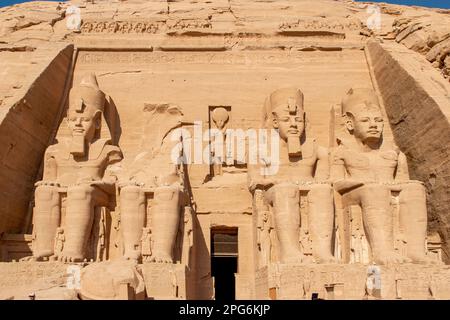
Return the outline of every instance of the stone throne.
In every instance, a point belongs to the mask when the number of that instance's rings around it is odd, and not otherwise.
[[[354,263],[369,264],[373,262],[373,253],[367,235],[367,228],[363,221],[363,214],[361,206],[347,203],[342,193],[334,191],[335,213],[335,256],[343,263]],[[405,232],[406,226],[401,218],[401,204],[402,200],[400,196],[402,189],[394,186],[390,191],[390,208],[389,210],[392,221],[393,241],[394,250],[402,257],[407,257],[407,236]],[[330,150],[332,155],[341,145],[351,145],[351,136],[345,125],[346,120],[342,104],[337,104],[331,108],[330,125]],[[398,150],[389,131],[385,129],[382,139],[380,150]],[[430,248],[425,240],[423,246],[429,250],[434,248]],[[409,177],[407,170],[406,161],[404,164],[407,179]],[[440,261],[439,256],[435,255],[433,259]]]

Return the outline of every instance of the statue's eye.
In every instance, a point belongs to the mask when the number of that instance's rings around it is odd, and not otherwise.
[[[384,122],[383,118],[376,118],[375,121],[378,122]]]
[[[280,117],[280,121],[286,122],[289,121],[289,117],[285,116],[287,117]]]
[[[361,117],[360,122],[369,122],[369,118],[362,118]]]
[[[295,117],[295,121],[298,122],[303,122],[303,118],[301,117]]]

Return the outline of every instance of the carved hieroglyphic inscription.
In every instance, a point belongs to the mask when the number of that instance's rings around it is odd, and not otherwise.
[[[55,283],[61,284],[65,283],[67,266],[61,263],[55,262],[38,263],[22,262],[17,263],[0,263],[0,287],[7,287],[14,286],[29,285],[43,279],[51,280]]]
[[[77,63],[85,65],[114,64],[136,65],[141,64],[186,64],[216,64],[249,65],[285,63],[298,63],[305,62],[305,52],[296,52],[284,51],[267,53],[263,51],[243,52],[179,52],[147,51],[138,52],[128,51],[102,51],[100,48],[99,51],[80,51]],[[336,57],[336,52],[321,52],[321,57],[325,58],[330,57]]]
[[[186,276],[186,270],[184,265],[148,263],[143,265],[142,266],[142,271],[144,278],[147,294],[148,297],[152,299],[181,299],[186,298],[185,292]]]
[[[80,29],[82,33],[113,33],[132,34],[130,33],[139,34],[152,34],[164,32],[179,31],[189,29],[210,29],[212,26],[210,21],[206,19],[205,20],[199,19],[181,19],[183,20],[169,21],[87,21],[83,23]]]
[[[357,19],[345,19],[347,20],[340,19],[320,18],[322,19],[313,18],[305,19],[307,18],[302,18],[295,21],[289,22],[284,22],[279,25],[279,30],[284,31],[293,29],[300,30],[313,30],[322,31],[326,30],[331,31],[353,30],[357,30],[361,29],[361,22]]]
[[[318,294],[320,299],[366,299],[367,266],[358,264],[342,265],[306,265],[270,264],[268,275],[269,286],[277,287],[277,299],[310,299],[313,293]],[[446,287],[450,276],[450,269],[446,266],[427,266],[410,264],[385,267],[380,267],[381,299],[448,299],[450,293]],[[258,280],[263,283],[262,279]],[[260,276],[264,275],[264,271]]]

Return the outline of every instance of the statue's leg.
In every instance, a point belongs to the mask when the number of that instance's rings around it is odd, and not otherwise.
[[[413,262],[420,263],[432,263],[437,264],[439,262],[426,256],[426,244],[425,246],[427,227],[427,218],[426,195],[424,186],[419,183],[408,183],[403,187],[399,197],[400,203],[400,223],[405,233],[407,245],[407,255]]]
[[[318,184],[312,186],[312,187],[308,194],[308,209],[309,230],[311,237],[314,258],[320,263],[332,263],[336,261],[332,254],[332,238],[334,219],[333,195],[331,186],[326,184]]]
[[[54,254],[54,243],[56,234],[56,230],[59,226],[61,217],[60,212],[61,209],[60,204],[60,197],[57,190],[57,187],[44,185],[36,188],[35,195],[34,224],[34,230],[35,238],[33,242],[33,255],[35,259],[40,260],[48,257]]]
[[[379,264],[396,263],[408,262],[407,258],[403,257],[394,251],[393,230],[393,216],[390,205],[391,197],[391,190],[385,186],[378,184],[368,184],[356,190],[352,191],[358,193],[360,199],[363,217],[363,222],[366,233],[372,252],[372,257],[375,262]]]
[[[120,203],[121,225],[122,234],[124,246],[124,259],[138,261],[141,255],[141,243],[142,231],[144,227],[146,214],[145,194],[139,186],[126,186],[121,189],[120,194]]]
[[[65,242],[60,260],[64,262],[76,262],[83,261],[86,257],[86,249],[92,227],[94,216],[94,203],[93,199],[95,190],[92,186],[79,185],[69,187],[67,193],[67,197],[66,218],[64,231],[65,237]]]
[[[299,202],[299,195],[298,186],[292,184],[284,183],[272,187],[267,193],[268,202],[272,203],[274,212],[274,222],[277,235],[279,242],[280,262],[285,263],[300,263],[302,260],[302,255],[300,250],[299,237],[300,225]]]
[[[150,261],[164,263],[173,263],[173,252],[179,227],[180,219],[180,191],[178,186],[164,186],[156,189],[154,197],[154,202],[151,208],[151,220],[152,242],[153,246]]]

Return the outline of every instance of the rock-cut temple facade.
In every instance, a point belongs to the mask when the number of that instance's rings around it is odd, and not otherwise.
[[[130,299],[264,300],[357,299],[450,299],[450,10],[349,1],[307,0],[257,1],[218,0],[208,1],[162,0],[80,1],[60,2],[29,2],[0,9],[0,299]]]

